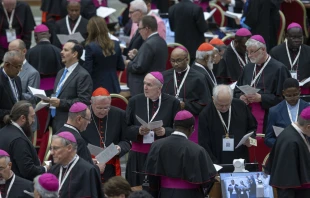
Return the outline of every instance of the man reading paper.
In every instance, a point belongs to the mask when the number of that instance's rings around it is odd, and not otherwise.
[[[144,176],[132,172],[135,171],[142,171],[143,166],[152,143],[144,143],[144,136],[151,136],[153,133],[153,141],[170,135],[173,131],[173,119],[180,107],[180,102],[174,97],[161,92],[164,81],[162,74],[159,72],[151,72],[144,77],[144,94],[139,94],[131,98],[127,107],[126,114],[128,139],[132,141],[132,149],[130,150],[126,170],[126,178],[131,185],[134,186],[142,185]],[[163,124],[162,126],[151,130],[141,125],[139,121],[137,120],[136,115],[146,122],[146,123],[158,121],[162,120]]]

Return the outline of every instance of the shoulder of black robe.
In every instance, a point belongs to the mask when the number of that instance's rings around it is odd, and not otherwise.
[[[279,188],[297,188],[310,183],[310,157],[308,148],[302,137],[300,135],[292,125],[290,125],[278,136],[276,141],[270,153],[268,162],[266,168],[270,174],[270,185]]]
[[[77,151],[77,155],[82,158],[86,161],[93,165],[93,163],[92,159],[91,154],[87,147],[87,144],[79,132],[74,130],[74,129],[64,126],[62,127],[61,127],[55,135],[60,134],[58,133],[66,131],[69,132],[74,136],[77,141],[78,146]],[[76,130],[78,130],[77,128]]]
[[[152,145],[145,162],[144,168],[144,172],[147,174],[159,176],[164,176],[172,178],[181,179],[191,183],[197,184],[201,184],[209,182],[217,173],[211,160],[208,154],[202,147],[195,143],[190,141],[184,137],[176,135],[172,135],[168,137],[160,140],[155,141]]]
[[[63,185],[62,189],[60,191],[60,197],[58,198],[71,198],[84,197],[99,198],[104,197],[104,195],[101,188],[101,181],[99,173],[97,171],[94,166],[90,164],[80,157],[78,161],[76,164],[72,169],[69,176],[67,178]],[[53,174],[58,178],[59,178],[60,166],[59,164],[52,166],[48,172]]]
[[[25,193],[24,194],[24,190],[29,191],[27,192],[32,192],[34,191],[33,182],[22,178],[18,176],[15,175],[15,180],[10,191],[9,196],[8,198],[30,198],[31,196]],[[8,183],[7,185],[9,185]]]
[[[196,70],[190,67],[190,69],[187,77],[181,89],[180,93],[179,98],[183,98],[183,100],[185,103],[185,110],[186,110],[190,111],[193,115],[198,115],[201,111],[207,104],[211,102],[212,98],[211,97],[210,91],[207,86],[207,82],[205,76]],[[174,91],[176,91],[174,83],[174,71],[176,71],[172,68],[162,73],[164,77],[164,82],[165,80],[162,90],[163,92],[168,94],[172,96],[175,96],[176,92]]]
[[[209,92],[210,96],[212,96],[213,88],[214,88],[214,84],[210,77],[211,76],[212,76],[211,72],[209,71],[206,70],[208,69],[204,69],[200,67],[195,65],[195,62],[194,62],[191,67],[192,68],[196,70],[200,73],[204,75],[206,79],[207,85]]]
[[[132,141],[142,141],[142,137],[139,133],[139,128],[141,125],[136,118],[136,114],[138,116],[146,122],[148,121],[147,112],[147,99],[144,94],[139,94],[129,99],[126,111],[127,133],[127,138]],[[180,102],[174,97],[164,93],[162,93],[162,103],[159,111],[153,121],[157,121],[162,120],[166,135],[162,137],[155,136],[155,140],[161,138],[168,136],[173,132],[173,128],[174,118],[176,114],[180,109]],[[151,99],[149,104],[152,104]]]

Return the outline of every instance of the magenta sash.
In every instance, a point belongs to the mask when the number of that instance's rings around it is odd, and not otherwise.
[[[207,11],[206,10],[209,6],[209,2],[200,2],[200,0],[196,0],[192,1],[197,5],[200,5],[198,6],[202,7],[203,11]]]
[[[194,131],[189,138],[189,140],[191,140],[193,142],[198,144],[198,134],[199,120],[199,116],[198,115],[194,116],[195,118],[195,120]]]
[[[184,180],[171,178],[163,176],[161,176],[161,187],[165,188],[180,189],[196,189],[200,187],[200,185],[198,184],[193,184],[188,182]]]
[[[251,111],[255,118],[256,118],[258,125],[256,133],[259,134],[263,133],[263,126],[264,122],[265,110],[261,107],[260,103],[256,102],[254,103],[249,104],[249,105],[252,109],[252,111]]]
[[[41,78],[40,83],[40,89],[47,90],[53,90],[56,77],[48,77],[46,78]]]
[[[301,89],[301,95],[310,95],[310,87],[300,87]]]
[[[132,146],[131,150],[136,152],[143,153],[147,154],[149,151],[152,144],[146,144],[134,142],[132,142]]]

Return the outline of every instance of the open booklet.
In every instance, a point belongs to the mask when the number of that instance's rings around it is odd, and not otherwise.
[[[204,19],[207,20],[211,17],[212,17],[215,12],[217,9],[215,8],[210,12],[204,12]]]
[[[237,148],[244,144],[247,140],[248,138],[249,140],[249,138],[254,132],[255,131],[251,132],[247,134],[243,137],[235,148]]]
[[[77,32],[75,33],[70,35],[62,34],[57,34],[57,36],[61,44],[63,45],[69,40],[78,40],[76,41],[80,43],[83,42],[85,40],[80,33],[81,32]]]
[[[239,86],[235,85],[235,86],[241,90],[244,94],[248,95],[252,94],[256,94],[260,89],[257,89],[252,87],[248,85]]]
[[[41,89],[38,89],[28,86],[28,89],[32,95],[33,95],[44,100],[49,100],[49,99],[46,95],[45,91]]]
[[[100,6],[96,11],[96,15],[100,17],[105,18],[107,17],[117,11],[115,10],[117,9],[106,7]]]
[[[241,19],[242,15],[242,13],[235,13],[233,12],[227,11],[223,14],[226,16],[232,18],[236,18]]]
[[[143,136],[143,143],[145,144],[149,144],[153,143],[155,139],[155,135],[153,129],[155,129],[163,126],[163,124],[162,120],[147,123],[138,116],[136,115],[137,120],[142,124],[142,126],[146,127],[146,128],[150,129],[150,132],[146,135]]]
[[[96,156],[95,158],[97,159],[99,163],[106,163],[119,153],[114,143],[111,143],[109,146],[104,149],[100,147],[90,144],[89,143],[87,147],[92,155]]]
[[[283,133],[281,132],[285,129],[284,128],[275,126],[272,126],[275,134],[277,138],[280,134],[281,133]]]

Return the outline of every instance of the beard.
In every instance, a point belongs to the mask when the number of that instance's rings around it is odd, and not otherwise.
[[[207,66],[209,70],[213,70],[213,63],[211,59],[211,56],[208,61]]]
[[[28,118],[23,126],[21,126],[21,127],[23,131],[27,137],[32,137],[32,133],[31,126],[29,123],[29,122]]]
[[[263,54],[261,54],[255,58],[249,58],[252,63],[256,64],[263,58]]]

